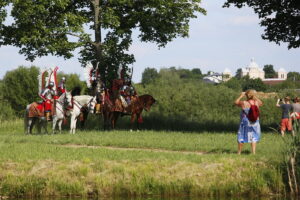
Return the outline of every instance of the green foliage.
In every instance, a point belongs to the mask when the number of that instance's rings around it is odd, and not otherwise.
[[[232,78],[226,82],[224,83],[223,84],[229,88],[232,89],[236,91],[242,91],[242,83],[241,79],[237,78],[238,77],[234,77]]]
[[[242,83],[242,87],[243,91],[245,91],[249,89],[255,89],[257,91],[266,91],[267,87],[260,78],[252,79],[245,77],[245,78],[243,77]]]
[[[277,78],[277,75],[273,67],[273,65],[264,65],[264,68],[263,69],[265,73],[265,78]]]
[[[287,75],[287,79],[293,81],[300,81],[300,73],[298,72],[289,72]]]
[[[265,90],[265,86],[260,79],[249,79],[247,76],[241,79],[233,78],[227,82],[217,85],[206,84],[202,80],[196,79],[190,79],[180,78],[181,75],[176,68],[170,68],[166,69],[160,69],[159,76],[155,81],[145,85],[135,85],[139,94],[150,94],[158,101],[151,109],[150,113],[144,113],[147,123],[142,124],[144,128],[162,130],[171,130],[194,131],[200,130],[219,131],[229,130],[236,132],[239,119],[240,108],[233,105],[240,92],[249,88],[259,90],[257,91]],[[264,130],[271,130],[268,128],[277,128],[280,120],[280,111],[276,106],[276,99],[270,98],[263,98],[262,100],[264,105],[261,108],[261,124]]]
[[[242,77],[242,69],[240,68],[238,68],[235,75],[236,78],[241,79]]]
[[[37,78],[39,73],[39,69],[38,68],[33,66],[29,68],[23,67],[22,66],[17,69],[12,71],[7,72],[3,79],[3,84],[1,89],[3,93],[3,98],[16,113],[20,115],[25,108],[27,104],[37,100],[39,98],[38,93],[38,80]]]
[[[299,13],[300,9],[298,0],[288,0],[290,1],[282,0],[275,1],[261,0],[260,1],[254,0],[227,0],[224,5],[224,7],[228,7],[232,4],[240,8],[244,6],[252,7],[254,11],[258,16],[261,20],[260,25],[264,27],[265,32],[262,38],[278,44],[282,42],[288,43],[288,48],[296,48],[300,47],[300,43],[299,32],[300,34],[299,25],[299,15],[294,13]]]
[[[3,84],[1,80],[0,81],[0,112],[1,110],[0,115],[0,121],[9,120],[13,119],[15,117],[15,113],[13,109],[12,109],[10,104],[4,99],[3,94]]]
[[[72,89],[76,87],[80,87],[81,89],[81,91],[85,91],[87,86],[85,85],[87,84],[83,81],[81,81],[78,74],[69,74],[59,73],[58,76],[58,81],[60,81],[63,76],[66,78],[66,83],[65,83],[67,91],[71,91]]]
[[[142,78],[141,83],[144,84],[148,84],[153,81],[155,81],[158,77],[158,73],[156,69],[155,68],[151,68],[147,67],[142,74]]]
[[[74,1],[68,0],[39,0],[39,2],[6,0],[0,2],[0,45],[12,45],[20,48],[19,53],[25,55],[27,59],[32,61],[37,57],[49,55],[61,56],[67,59],[73,56],[74,50],[81,48],[80,54],[81,54],[80,60],[83,64],[89,61],[100,62],[99,69],[103,76],[108,72],[109,79],[115,75],[116,69],[120,66],[127,68],[129,64],[134,62],[134,56],[127,53],[132,42],[132,33],[135,28],[140,31],[138,36],[142,42],[155,42],[159,47],[163,47],[177,37],[187,37],[189,33],[189,24],[190,20],[197,17],[197,13],[206,14],[206,11],[200,7],[201,0],[182,0],[174,1],[156,0],[138,1],[134,0],[108,1],[91,0],[93,1],[79,0]],[[3,24],[10,13],[6,12],[11,10],[11,16],[14,20],[12,24]],[[87,26],[92,30],[85,30]],[[7,9],[8,5],[12,9]]]
[[[294,91],[294,89],[299,89],[300,87],[300,82],[298,81],[293,81],[289,79],[287,79],[287,80],[275,85],[271,86],[271,89],[272,91],[283,92],[287,90],[291,90]]]
[[[240,78],[234,77],[222,84],[236,91],[245,91],[249,89],[254,89],[258,91],[266,91],[268,88],[268,86],[264,84],[262,80],[260,78],[252,79],[251,79],[247,76]]]

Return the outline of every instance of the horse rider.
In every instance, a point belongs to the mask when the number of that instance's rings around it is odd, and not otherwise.
[[[120,91],[121,98],[124,98],[122,99],[121,100],[124,105],[124,107],[128,107],[129,104],[130,106],[132,99],[132,97],[136,96],[137,94],[134,87],[132,85],[130,80],[127,80],[125,84],[123,86]],[[125,99],[125,103],[124,101]]]
[[[54,89],[54,82],[50,82],[47,87],[40,95],[40,96],[43,100],[43,102],[45,113],[46,118],[48,121],[51,120],[50,115],[51,117],[52,106],[53,102],[56,97],[56,91]]]
[[[58,93],[60,97],[63,93],[67,92],[66,91],[66,86],[65,88],[66,78],[64,77],[62,77],[60,82],[58,86]]]

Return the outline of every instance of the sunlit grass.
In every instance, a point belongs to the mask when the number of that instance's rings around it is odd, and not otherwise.
[[[246,145],[242,155],[236,155],[236,133],[220,132],[200,132],[145,131],[136,132],[122,131],[78,131],[74,136],[65,131],[61,134],[35,135],[27,135],[23,134],[22,120],[12,122],[4,122],[0,124],[0,195],[15,196],[53,196],[70,195],[91,196],[116,195],[136,196],[151,195],[172,196],[181,195],[208,196],[229,195],[229,196],[250,194],[255,195],[264,195],[272,193],[281,193],[284,189],[279,165],[283,162],[282,151],[284,143],[279,135],[268,133],[263,133],[261,142],[257,146],[257,155],[250,155],[250,145]],[[90,145],[94,148],[86,148]]]

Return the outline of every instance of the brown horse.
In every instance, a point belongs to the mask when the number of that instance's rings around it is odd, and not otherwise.
[[[139,130],[139,126],[142,122],[142,111],[144,110],[149,111],[151,107],[156,101],[151,95],[146,94],[139,96],[133,97],[131,104],[126,108],[125,113],[113,110],[116,105],[113,107],[107,105],[107,107],[111,107],[110,112],[105,115],[109,118],[110,124],[112,129],[114,129],[116,125],[116,123],[120,115],[131,115],[131,130],[132,130],[134,122],[136,121],[137,127]],[[116,104],[121,103],[120,101],[116,101]],[[104,123],[105,122],[109,121],[104,119]],[[102,113],[105,114],[105,112]]]

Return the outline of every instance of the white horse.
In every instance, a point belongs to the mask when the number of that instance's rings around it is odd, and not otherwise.
[[[62,123],[65,117],[65,114],[67,110],[67,107],[71,107],[72,105],[72,96],[70,92],[65,92],[67,93],[63,93],[56,101],[56,113],[53,117],[53,124],[52,129],[54,135],[55,132],[55,128],[58,123],[59,133],[61,133],[61,129]]]
[[[83,95],[79,96],[74,96],[73,99],[73,109],[70,113],[71,115],[71,119],[70,132],[71,134],[75,134],[76,128],[76,123],[79,116],[81,112],[81,108],[84,106],[87,106],[89,112],[92,113],[94,112],[94,110],[96,103],[96,97],[86,95]]]

